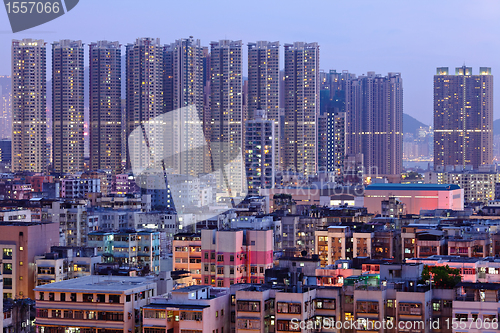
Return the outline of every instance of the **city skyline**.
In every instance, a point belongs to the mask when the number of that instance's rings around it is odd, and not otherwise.
[[[202,3],[191,6],[187,4],[177,4],[168,11],[181,10],[187,6],[198,24],[187,29],[181,28],[182,16],[172,15],[165,27],[155,27],[156,18],[161,16],[162,10],[150,11],[151,19],[144,23],[132,22],[121,24],[120,13],[126,13],[130,10],[139,13],[146,11],[132,2],[120,3],[124,8],[117,11],[117,15],[106,17],[106,29],[97,26],[88,25],[84,18],[89,16],[102,18],[115,7],[113,2],[88,1],[81,4],[73,11],[41,27],[14,34],[6,32],[10,29],[5,12],[0,13],[0,32],[0,45],[9,45],[12,38],[41,38],[51,42],[61,39],[81,39],[87,43],[98,40],[116,40],[124,45],[138,37],[158,37],[164,42],[169,42],[192,35],[206,45],[212,40],[227,39],[242,39],[244,43],[260,40],[279,41],[283,43],[304,40],[321,44],[321,69],[326,71],[330,69],[345,70],[361,75],[371,70],[379,73],[400,72],[405,79],[405,112],[428,125],[432,124],[432,77],[436,67],[450,65],[458,66],[464,63],[474,68],[485,66],[491,67],[494,75],[496,68],[500,68],[499,58],[494,55],[500,51],[497,45],[492,42],[498,23],[493,19],[500,4],[491,1],[471,2],[442,2],[435,4],[432,11],[420,4],[402,4],[391,0],[376,4],[367,1],[337,4],[326,2],[317,2],[320,7],[315,24],[309,27],[294,24],[300,17],[300,11],[294,10],[300,3],[291,1],[284,6],[278,2],[267,7],[271,13],[281,12],[286,19],[272,20],[272,29],[253,25],[258,7],[245,9],[241,15],[236,15],[224,1],[215,5],[227,20],[223,22],[211,21],[206,13],[213,10],[213,6]],[[350,20],[370,20],[378,14],[392,19],[378,21],[377,28],[368,31],[361,26],[350,24]],[[0,64],[0,75],[9,75],[9,50],[1,49],[0,57],[4,62]],[[444,34],[450,24],[463,16],[464,11],[468,13],[468,18],[456,26],[453,35]],[[494,119],[500,118],[500,106],[495,105]],[[462,48],[464,36],[468,41],[468,48]],[[259,12],[264,20],[272,14]],[[332,20],[341,29],[331,29]],[[246,73],[246,52],[244,52],[243,65]],[[85,31],[80,30],[78,22],[86,27]],[[160,9],[164,4],[156,3]],[[500,92],[494,92],[498,99]]]
[[[8,1],[4,5],[14,32],[16,21],[36,25],[37,19],[49,21],[26,31],[12,34],[0,15],[0,101],[0,288],[2,292],[0,330],[7,333],[135,333],[352,332],[470,333],[500,331],[500,126],[499,106],[495,106],[494,76],[500,64],[498,36],[500,1],[445,0],[431,4],[393,0],[254,2],[250,5],[232,0],[171,2],[105,1],[80,0]]]

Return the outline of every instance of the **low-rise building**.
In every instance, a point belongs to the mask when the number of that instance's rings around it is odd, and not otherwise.
[[[132,267],[143,269],[145,273],[149,271],[157,274],[159,272],[160,258],[160,232],[128,230],[123,231],[101,232],[100,231],[89,233],[88,242],[88,246],[97,248],[97,255],[103,256],[105,262],[113,263],[126,264]]]
[[[92,248],[65,247],[54,246],[51,248],[51,252],[35,258],[35,264],[36,268],[35,277],[35,285],[42,285],[50,283],[62,281],[68,279],[95,274],[95,267],[102,261],[102,257],[96,255],[96,250]]]
[[[315,253],[318,254],[323,267],[327,265],[331,265],[335,263],[335,261],[342,259],[353,259],[352,248],[352,240],[353,236],[352,229],[348,226],[331,226],[324,230],[318,230],[314,232],[315,236],[314,245],[315,243]]]
[[[0,223],[4,222],[31,222],[32,212],[30,211],[31,210],[18,208],[19,209],[10,209],[0,210]]]
[[[323,332],[333,332],[337,330],[330,324],[341,318],[342,313],[339,305],[341,301],[341,287],[318,287],[306,286],[302,287],[300,284],[289,288],[253,285],[237,285],[234,292],[235,332],[246,332],[250,330],[257,332],[306,331],[313,324],[314,329]]]
[[[440,255],[445,254],[445,247],[446,241],[443,236],[443,232],[439,230],[428,230],[417,233],[416,238],[416,258],[423,258],[435,255]]]
[[[104,332],[108,333],[137,332],[142,322],[141,309],[149,303],[152,297],[156,296],[157,285],[151,278],[139,277],[110,276],[106,277],[92,276],[79,277],[81,278],[67,280],[36,287],[34,291],[36,303],[36,326],[38,332]]]
[[[194,284],[202,285],[202,279],[201,275],[202,267],[201,234],[197,234],[179,233],[174,236],[173,245],[173,271],[185,271],[189,273],[193,279]]]
[[[201,234],[202,268],[202,284],[220,287],[228,287],[233,284],[244,282],[259,283],[264,283],[265,274],[265,270],[273,266],[273,230],[202,230]]]
[[[485,237],[481,239],[448,239],[447,245],[448,247],[448,255],[457,255],[463,257],[488,257],[490,254],[490,244],[489,237]]]
[[[498,315],[498,304],[500,301],[500,283],[478,283],[462,282],[457,285],[456,292],[456,296],[453,302],[453,318],[459,323],[453,332],[462,332],[466,333],[481,332],[494,332],[499,330]]]
[[[143,319],[144,333],[153,333],[162,332],[177,333],[230,332],[230,322],[231,318],[230,305],[230,296],[227,289],[219,289],[204,285],[198,285],[177,289],[172,291],[170,297],[160,296],[153,298],[151,303],[143,308]]]
[[[85,198],[90,193],[101,193],[100,184],[100,179],[91,179],[93,178],[86,179],[81,178],[77,179],[61,179],[60,181],[61,185],[60,190],[60,197],[70,199],[80,199]]]
[[[464,202],[467,203],[480,202],[484,203],[495,199],[495,184],[499,182],[500,178],[500,172],[493,170],[464,170],[462,166],[458,166],[452,170],[444,172],[440,172],[430,171],[425,173],[425,177],[426,183],[455,184],[464,190]]]
[[[52,207],[47,210],[48,217],[53,223],[57,223],[60,227],[60,239],[59,243],[64,246],[73,246],[77,247],[86,246],[88,231],[89,231],[87,206],[86,206],[85,202],[79,202],[71,200],[65,201],[52,201]]]
[[[464,193],[460,186],[453,184],[373,184],[366,186],[364,194],[365,196],[364,203],[367,208],[369,213],[380,214],[382,206],[382,201],[387,201],[391,197],[397,198],[400,203],[405,205],[407,214],[419,214],[421,210],[445,209],[460,210],[464,210]]]
[[[2,253],[3,293],[3,298],[33,298],[34,294],[33,289],[35,286],[35,257],[46,253],[50,251],[50,246],[54,244],[59,244],[59,225],[56,223],[37,223],[33,222],[27,223],[22,222],[10,223],[4,222],[0,224],[0,253]]]

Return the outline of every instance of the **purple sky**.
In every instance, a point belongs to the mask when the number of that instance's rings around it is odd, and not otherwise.
[[[31,38],[41,38],[50,43],[60,39],[80,39],[87,43],[103,39],[120,41],[123,45],[132,42],[138,37],[159,37],[164,44],[190,35],[200,39],[204,45],[209,45],[210,41],[222,39],[242,39],[244,43],[260,40],[278,41],[282,44],[297,41],[316,42],[320,43],[320,68],[326,71],[330,69],[348,70],[359,75],[371,71],[384,74],[390,71],[401,72],[404,80],[404,111],[427,124],[432,124],[433,91],[432,82],[436,67],[449,67],[453,69],[464,64],[473,68],[473,74],[478,73],[480,66],[491,67],[494,76],[500,67],[500,1],[467,1],[463,0],[417,1],[350,0],[300,1],[217,1],[195,0],[173,1],[157,0],[80,0],[79,4],[69,13],[51,22],[20,33],[12,34],[5,10],[0,9],[0,75],[10,73],[10,47],[12,39]],[[500,118],[500,90],[495,88],[495,119]]]

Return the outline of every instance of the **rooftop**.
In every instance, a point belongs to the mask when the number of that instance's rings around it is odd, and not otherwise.
[[[209,285],[191,285],[193,286],[189,286],[181,288],[174,290],[171,291],[173,292],[191,292],[199,290],[207,289],[211,289],[211,286]]]
[[[145,277],[112,276],[111,276],[86,276],[78,278],[62,281],[35,287],[35,291],[65,291],[88,292],[114,292],[121,293],[139,287],[145,287],[151,285],[156,284],[151,278]]]
[[[396,190],[417,191],[447,191],[460,189],[459,185],[453,184],[403,184],[381,183],[379,184],[373,184],[366,186],[365,190]]]
[[[205,308],[209,307],[211,305],[191,304],[186,304],[166,303],[154,303],[146,305],[142,308],[149,309],[158,309],[177,308],[187,310],[202,310]]]

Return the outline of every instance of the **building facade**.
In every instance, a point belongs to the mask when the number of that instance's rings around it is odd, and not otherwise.
[[[110,333],[137,332],[141,326],[142,318],[139,311],[149,303],[152,297],[156,295],[157,288],[156,283],[149,279],[141,277],[100,277],[87,276],[35,287],[36,311],[36,328],[38,332],[52,333],[57,332],[103,332]]]
[[[400,174],[402,170],[403,147],[402,143],[403,135],[402,119],[403,115],[403,81],[400,73],[389,73],[385,77],[372,71],[356,78],[349,77],[346,87],[346,153],[350,155],[363,154],[363,160],[364,174],[375,175],[391,175]]]
[[[62,41],[52,43],[52,153],[53,170],[57,173],[72,173],[84,171],[84,54],[84,45],[81,41],[61,40]]]
[[[482,164],[492,164],[493,154],[493,78],[490,67],[481,67],[479,75],[472,75],[472,68],[463,66],[455,69],[455,75],[451,75],[447,67],[438,67],[434,80],[434,169],[438,170],[450,165],[472,165],[475,170]]]
[[[285,160],[284,170],[294,172],[308,176],[313,176],[317,171],[318,151],[317,119],[319,111],[319,44],[297,42],[293,44],[285,44],[285,78],[284,82],[285,104]]]
[[[213,171],[217,174],[217,181],[220,189],[226,192],[231,196],[246,192],[246,179],[244,179],[244,166],[242,154],[243,127],[242,74],[242,41],[221,40],[211,43],[211,79],[210,83],[211,93],[210,103],[211,107],[211,136],[210,143],[212,154]]]
[[[201,285],[202,283],[201,274],[202,266],[201,262],[202,257],[201,252],[201,234],[191,234],[179,233],[174,236],[172,244],[173,262],[173,271],[188,271],[195,283]]]
[[[279,135],[280,129],[280,110],[279,99],[280,93],[279,46],[279,42],[257,41],[248,44],[248,79],[247,116],[246,120],[255,120],[255,111],[260,110],[264,110],[268,120],[274,120],[276,137],[275,138],[275,152],[276,166],[280,165]]]
[[[46,147],[47,141],[46,90],[46,43],[42,40],[25,39],[12,41],[12,164],[12,172],[19,172],[29,171],[34,172],[41,172],[45,171],[47,163]]]
[[[275,184],[276,163],[277,139],[276,141],[275,121],[268,119],[262,110],[254,110],[254,120],[249,120],[245,122],[245,164],[248,182],[248,192],[252,194],[259,194],[259,189],[266,188],[272,188]]]
[[[135,43],[126,45],[126,132],[128,147],[127,168],[133,167],[140,169],[146,168],[155,161],[160,160],[163,153],[164,134],[155,123],[149,121],[162,114],[164,109],[163,100],[163,75],[164,67],[163,48],[160,44],[160,40],[153,38],[138,38]],[[129,136],[138,127],[142,128],[142,132],[147,134],[147,141],[151,143],[151,149],[146,149],[140,136]]]
[[[125,231],[105,232],[98,231],[89,233],[88,240],[88,246],[97,248],[97,255],[102,255],[109,262],[124,264],[141,269],[145,272],[159,273],[160,263],[160,232],[142,231],[123,230]]]
[[[365,189],[365,193],[364,204],[367,208],[369,213],[381,213],[382,209],[382,201],[389,200],[390,197],[395,197],[406,206],[406,212],[409,214],[420,214],[421,210],[447,209],[456,210],[463,210],[464,206],[464,192],[458,185],[452,184],[370,184]]]
[[[164,47],[164,98],[165,112],[174,111],[172,120],[175,124],[167,139],[167,149],[173,149],[171,153],[173,159],[171,167],[178,173],[196,176],[201,173],[210,172],[210,154],[205,137],[208,135],[193,135],[197,129],[202,129],[206,127],[203,101],[204,75],[203,49],[199,39],[195,40],[191,37],[178,40]],[[194,108],[193,112],[184,112],[180,110],[186,107]]]
[[[116,173],[122,169],[122,137],[121,88],[121,45],[117,42],[100,41],[89,44],[89,73],[90,77],[89,98],[89,112],[90,122],[89,127],[90,141],[89,145],[90,151],[90,170],[97,170],[106,169],[111,170]]]
[[[201,234],[202,268],[202,284],[220,287],[228,287],[231,285],[247,281],[250,283],[264,283],[265,269],[273,267],[273,230],[202,230]]]
[[[55,223],[47,223],[5,222],[0,225],[0,250],[2,251],[3,293],[4,298],[34,298],[35,276],[35,257],[50,252],[50,245],[59,245],[59,226]]]

